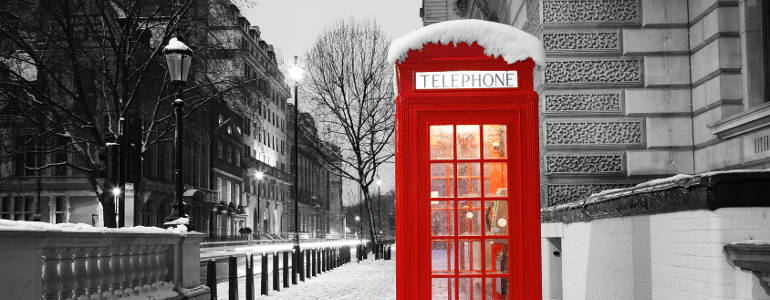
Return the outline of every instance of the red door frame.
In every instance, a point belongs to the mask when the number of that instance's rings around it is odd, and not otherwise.
[[[425,201],[429,193],[429,179],[425,169],[428,165],[427,148],[427,125],[435,122],[450,124],[477,124],[502,121],[508,124],[508,153],[509,222],[519,221],[517,231],[511,223],[509,227],[509,292],[512,299],[541,299],[539,190],[538,98],[533,89],[532,78],[534,63],[531,59],[510,65],[500,58],[490,58],[484,54],[484,49],[476,44],[470,45],[461,42],[458,46],[426,44],[422,51],[410,51],[406,60],[396,65],[396,74],[399,90],[397,99],[396,168],[396,235],[399,249],[397,257],[397,299],[430,299],[431,288],[430,275],[430,220],[429,201]],[[453,70],[517,70],[519,88],[436,90],[414,90],[414,72],[431,72]]]

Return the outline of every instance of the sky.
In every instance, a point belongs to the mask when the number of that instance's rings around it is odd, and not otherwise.
[[[273,44],[283,58],[289,60],[296,55],[302,57],[305,52],[313,46],[316,37],[339,20],[348,18],[367,19],[374,18],[391,39],[395,39],[422,26],[419,10],[422,4],[422,0],[233,0],[241,8],[241,12],[252,25],[260,26],[261,36],[267,43]],[[387,164],[380,168],[379,175],[382,181],[381,192],[386,193],[394,188],[394,164]],[[359,194],[352,184],[346,183],[342,198],[346,206],[357,200]]]

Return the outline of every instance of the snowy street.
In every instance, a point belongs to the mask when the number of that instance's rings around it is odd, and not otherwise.
[[[374,260],[374,255],[370,253],[368,260],[364,260],[359,263],[356,262],[354,251],[352,261],[335,269],[298,283],[287,288],[282,287],[280,292],[270,290],[269,296],[259,296],[259,290],[260,286],[259,275],[255,275],[255,299],[356,299],[375,299],[379,300],[396,299],[396,290],[395,277],[396,268],[395,263],[396,247],[394,245],[392,260]],[[218,283],[217,299],[228,300],[228,282]],[[239,277],[239,299],[245,299],[245,279]],[[268,286],[272,288],[271,276]],[[255,272],[260,270],[255,264]]]

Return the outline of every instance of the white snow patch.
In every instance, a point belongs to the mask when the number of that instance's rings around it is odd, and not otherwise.
[[[545,66],[545,52],[542,42],[537,37],[511,26],[494,22],[469,19],[465,20],[456,20],[437,23],[420,28],[393,41],[388,52],[388,62],[395,63],[405,60],[410,50],[421,50],[425,44],[431,43],[448,45],[453,42],[455,46],[463,41],[469,45],[476,42],[485,49],[485,54],[492,57],[501,57],[510,64],[532,58],[539,69]]]
[[[169,40],[168,44],[164,49],[164,51],[193,51],[187,45],[180,41],[175,37]]]
[[[136,226],[132,227],[115,228],[95,227],[91,225],[83,223],[65,223],[53,224],[45,222],[31,221],[17,221],[0,219],[0,231],[32,231],[55,232],[88,232],[111,233],[155,233],[184,235],[188,232],[186,226],[180,225],[176,228],[171,228],[167,229],[155,227]]]

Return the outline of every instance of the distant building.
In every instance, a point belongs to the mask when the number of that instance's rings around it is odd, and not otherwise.
[[[342,209],[342,179],[340,175],[335,174],[335,170],[324,157],[329,158],[339,156],[339,149],[334,145],[324,142],[320,137],[311,114],[301,112],[299,117],[300,121],[298,157],[299,183],[298,187],[300,216],[299,223],[299,230],[300,238],[337,238],[343,235],[342,220],[343,216]],[[294,212],[293,207],[289,207],[288,213],[289,223],[289,232],[294,232]],[[287,111],[292,117],[287,117],[289,128],[293,128],[294,124],[293,119],[293,105],[289,103]],[[288,139],[290,146],[290,151],[295,151],[293,144],[293,130],[289,130]],[[290,152],[289,159],[293,169],[293,160]],[[293,190],[289,194],[293,199]]]

